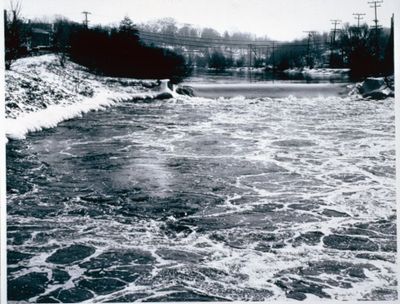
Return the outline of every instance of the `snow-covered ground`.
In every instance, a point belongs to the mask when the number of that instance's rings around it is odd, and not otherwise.
[[[394,97],[394,77],[393,76],[389,77],[371,77],[356,85],[356,88],[363,97],[375,99],[384,99],[388,97]]]
[[[163,94],[172,94],[167,85],[167,81],[162,81],[161,87],[157,80],[140,80],[120,78],[100,77],[90,73],[86,68],[66,60],[64,67],[60,64],[59,58],[54,53],[40,56],[23,58],[13,63],[10,70],[5,72],[5,103],[6,123],[5,128],[6,136],[11,139],[22,139],[29,132],[56,126],[59,122],[79,116],[89,111],[102,109],[122,100],[133,99],[155,98]]]
[[[298,75],[302,75],[305,77],[313,79],[327,79],[341,77],[346,77],[348,74],[350,70],[348,69],[342,69],[320,68],[313,68],[315,69],[305,68],[301,69],[297,68],[292,68],[294,69],[288,69],[283,72],[287,74],[294,76]]]
[[[390,76],[388,77],[370,77],[365,79],[364,81],[353,84],[348,85],[349,95],[357,95],[361,98],[376,99],[376,100],[385,99],[389,97],[394,97],[395,88],[394,87],[394,76]]]
[[[350,90],[350,95],[359,95],[365,98],[382,99],[394,96],[394,76],[388,77],[370,77],[361,82],[354,84],[348,86]],[[287,75],[296,76],[301,75],[306,78],[313,79],[331,79],[342,78],[346,79],[351,69],[341,69],[321,68],[317,68],[313,69],[307,68],[299,69],[298,67],[293,69],[288,69],[284,71]]]
[[[241,72],[257,72],[261,73],[265,72],[266,68],[264,67],[258,67],[260,68],[252,67],[236,67],[234,68],[229,68],[225,69],[226,71]]]

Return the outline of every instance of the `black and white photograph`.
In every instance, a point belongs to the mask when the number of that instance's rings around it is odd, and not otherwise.
[[[395,92],[398,68],[400,1],[393,0],[3,0],[3,75],[1,199],[1,303],[263,302],[272,303],[300,302],[310,303],[368,301],[393,304],[399,300],[399,278],[398,243],[396,161],[400,160],[398,116]]]

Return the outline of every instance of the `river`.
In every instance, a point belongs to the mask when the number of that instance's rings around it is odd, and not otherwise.
[[[305,98],[296,95],[279,98],[238,96],[230,98],[181,97],[167,100],[127,101],[100,112],[91,112],[82,117],[63,122],[58,127],[30,134],[25,140],[11,141],[7,144],[8,236],[8,296],[10,300],[28,300],[32,302],[191,301],[301,299],[396,299],[396,234],[394,98],[381,101],[339,96]]]

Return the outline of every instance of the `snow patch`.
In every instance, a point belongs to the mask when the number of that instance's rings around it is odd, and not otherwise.
[[[105,94],[99,94],[94,98],[88,98],[78,103],[67,105],[51,105],[47,108],[42,110],[26,113],[21,115],[16,118],[6,118],[6,136],[11,139],[24,139],[27,133],[41,130],[47,128],[55,127],[59,123],[65,120],[81,116],[86,113],[92,110],[99,110],[109,106],[115,103],[115,101],[111,99]]]
[[[307,78],[314,79],[324,79],[341,78],[345,78],[347,77],[350,70],[351,69],[342,69],[320,68],[312,68],[314,69],[306,68],[301,68],[303,69],[296,68],[292,68],[294,69],[290,69],[284,70],[284,73],[293,76],[301,75]]]
[[[117,94],[114,92],[103,92],[97,94],[95,97],[87,98],[77,103],[65,105],[51,105],[45,109],[33,112],[26,113],[15,118],[7,118],[5,132],[8,138],[16,140],[24,139],[29,132],[34,132],[43,130],[43,129],[56,127],[59,123],[73,118],[80,117],[84,114],[93,111],[99,111],[116,104],[116,103],[134,99],[137,100],[157,98],[160,94],[156,93],[145,93],[129,94],[123,93]]]
[[[13,63],[10,71],[6,71],[6,111],[5,142],[9,139],[24,139],[28,133],[54,127],[63,121],[81,116],[87,112],[101,110],[122,101],[149,99],[166,99],[174,97],[177,93],[168,87],[168,78],[160,81],[152,80],[144,80],[104,77],[100,77],[90,73],[83,67],[68,61],[61,67],[58,57],[53,54],[23,58]]]
[[[370,77],[366,79],[362,82],[360,82],[350,87],[350,95],[358,95],[364,98],[378,99],[385,99],[389,97],[394,97],[394,76],[383,78],[385,77]]]

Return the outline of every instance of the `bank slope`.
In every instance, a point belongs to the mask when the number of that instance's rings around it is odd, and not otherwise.
[[[11,69],[5,72],[5,129],[6,137],[10,139],[22,139],[30,132],[56,126],[59,122],[76,117],[93,110],[99,110],[126,99],[155,98],[161,95],[165,97],[167,90],[166,83],[160,87],[158,81],[152,80],[142,80],[102,77],[92,74],[85,68],[69,61],[68,60],[62,65],[57,55],[52,54],[20,59],[13,63]]]

